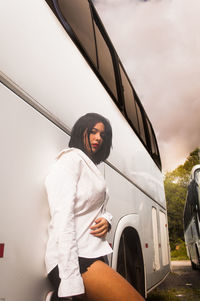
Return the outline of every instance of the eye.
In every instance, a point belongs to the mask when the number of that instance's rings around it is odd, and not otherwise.
[[[93,128],[90,132],[92,134],[96,134],[97,130],[96,132],[96,129]]]

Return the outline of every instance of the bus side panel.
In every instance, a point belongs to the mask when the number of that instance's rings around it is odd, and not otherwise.
[[[114,148],[108,160],[134,182],[158,202],[166,207],[164,192],[162,175],[145,148],[114,103],[109,95],[84,58],[54,15],[45,1],[35,0],[36,1],[22,0],[16,4],[10,0],[0,3],[0,41],[1,47],[0,70],[9,78],[58,119],[71,128],[75,121],[82,115],[89,112],[97,112],[103,115],[109,119],[113,128],[113,142]],[[17,36],[21,43],[16,43]],[[13,49],[15,49],[15,55],[13,55]],[[14,24],[11,26],[11,19]],[[9,14],[10,18],[6,18]]]
[[[152,236],[146,229],[151,229],[151,214],[153,199],[159,203],[165,208],[166,204],[165,200],[162,175],[143,145],[120,112],[107,92],[48,6],[45,1],[35,0],[22,0],[15,2],[9,0],[0,2],[0,38],[1,50],[0,69],[5,77],[10,79],[14,88],[24,90],[34,100],[42,106],[59,121],[70,129],[74,122],[82,115],[88,112],[98,112],[109,119],[113,128],[113,147],[108,161],[128,178],[148,194],[148,196],[115,171],[108,173],[117,175],[108,178],[111,194],[110,212],[115,214],[115,223],[125,214],[138,212],[141,216],[140,222],[142,242],[149,240],[149,248],[145,248],[146,254],[153,248],[151,244]],[[43,197],[35,195],[34,189],[38,192],[40,187],[44,197],[40,179],[42,181],[53,158],[61,148],[65,146],[65,134],[59,130],[43,117],[23,102],[23,106],[19,104],[20,108],[26,108],[15,123],[17,124],[10,129],[4,138],[5,144],[5,151],[1,150],[7,164],[11,160],[14,178],[22,169],[23,191],[20,196],[24,207],[27,199],[26,191],[31,200],[32,206],[43,203]],[[44,230],[38,234],[38,244],[37,251],[45,248],[40,248],[45,239],[47,222],[44,222]],[[31,173],[33,173],[32,179],[37,178],[40,183],[32,188],[30,181]],[[151,275],[153,263],[151,252],[147,269]],[[4,119],[3,125],[7,124],[7,116],[11,109],[5,106],[8,111],[2,112]],[[28,127],[24,118],[26,111],[34,115],[27,118]],[[17,150],[16,163],[11,155]],[[38,299],[33,290],[29,289],[35,298],[34,301]],[[37,274],[38,263],[32,268]],[[14,132],[17,128],[18,135],[16,142]],[[21,185],[21,181],[17,178],[17,187]],[[37,210],[33,207],[33,220]],[[29,141],[30,146],[25,145],[24,140]],[[16,114],[12,113],[11,118],[15,120]],[[44,213],[47,221],[49,213]],[[15,180],[9,181],[14,186]],[[9,198],[14,202],[15,196]],[[38,219],[45,220],[41,215]],[[5,173],[7,166],[1,172]],[[34,123],[35,118],[40,120]],[[31,243],[36,243],[35,238]],[[31,299],[26,296],[26,301]],[[10,140],[6,142],[8,135]],[[150,282],[154,279],[149,277]],[[29,262],[31,257],[27,256]],[[42,215],[42,208],[39,213]],[[38,228],[42,227],[41,222]],[[47,208],[47,204],[43,207]],[[152,284],[148,283],[148,287]]]
[[[190,180],[188,184],[186,201],[185,204],[183,217],[184,227],[184,234],[186,246],[187,254],[191,262],[192,268],[195,269],[200,266],[200,191],[199,186],[200,188],[200,164],[198,164],[193,166],[190,176]]]
[[[129,226],[134,228],[138,233],[141,244],[142,252],[142,256],[144,260],[144,264],[146,287],[147,291],[152,287],[159,283],[167,274],[169,271],[169,261],[164,265],[162,264],[163,260],[161,250],[159,252],[159,258],[160,266],[159,270],[155,270],[153,237],[152,218],[152,207],[156,205],[157,212],[159,212],[160,207],[150,198],[141,191],[133,184],[128,181],[121,175],[115,171],[110,166],[106,165],[105,168],[105,176],[109,191],[108,211],[112,213],[114,217],[111,232],[109,235],[109,241],[114,244],[114,249],[112,266],[116,268],[118,248],[120,237],[120,233],[122,233],[122,228],[125,228]],[[158,230],[158,246],[161,242],[160,223],[157,224]],[[132,215],[132,221],[127,225],[127,216],[129,221],[130,221]]]
[[[194,218],[193,218],[184,233],[186,246],[188,256],[192,262],[199,266],[199,262],[200,246],[200,240],[199,235],[197,230],[197,227],[199,227],[199,223],[197,218],[195,223],[195,221]]]
[[[3,257],[0,260],[0,300],[13,301],[42,301],[45,293],[48,289],[48,285],[45,278],[44,254],[47,235],[47,230],[49,219],[49,213],[46,194],[44,187],[44,180],[49,168],[58,152],[67,145],[69,137],[62,131],[9,90],[1,84],[0,87],[1,111],[0,115],[1,137],[1,146],[0,150],[1,164],[0,174],[1,192],[0,221],[0,234],[1,242],[5,245]]]

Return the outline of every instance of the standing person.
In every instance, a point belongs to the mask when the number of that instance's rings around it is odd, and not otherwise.
[[[108,158],[112,142],[112,130],[109,121],[101,115],[94,113],[88,113],[80,118],[75,124],[72,130],[71,138],[69,144],[69,148],[63,150],[58,156],[45,181],[51,217],[49,229],[49,236],[45,258],[48,276],[55,290],[47,295],[46,301],[71,300],[104,301],[125,301],[144,300],[131,285],[108,265],[107,255],[113,252],[105,237],[111,226],[112,215],[106,211],[106,205],[108,198],[105,180],[96,165]]]

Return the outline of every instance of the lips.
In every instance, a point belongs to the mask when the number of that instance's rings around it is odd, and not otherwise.
[[[92,143],[92,148],[93,152],[96,152],[99,148],[99,144],[97,143],[93,144]]]
[[[99,146],[99,144],[92,144],[93,149],[94,148],[98,148]]]

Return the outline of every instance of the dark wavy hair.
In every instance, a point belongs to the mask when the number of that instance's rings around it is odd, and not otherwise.
[[[89,142],[89,136],[93,128],[96,124],[100,122],[104,124],[105,131],[102,144],[100,148],[96,153],[92,154],[91,153],[91,158],[95,164],[98,164],[103,161],[107,159],[110,153],[110,149],[112,144],[112,129],[109,120],[102,116],[96,113],[89,113],[79,118],[72,128],[71,137],[69,143],[69,147],[74,147],[79,149],[89,156],[89,154],[88,154],[85,146],[84,135],[85,130],[87,130],[88,140]]]

